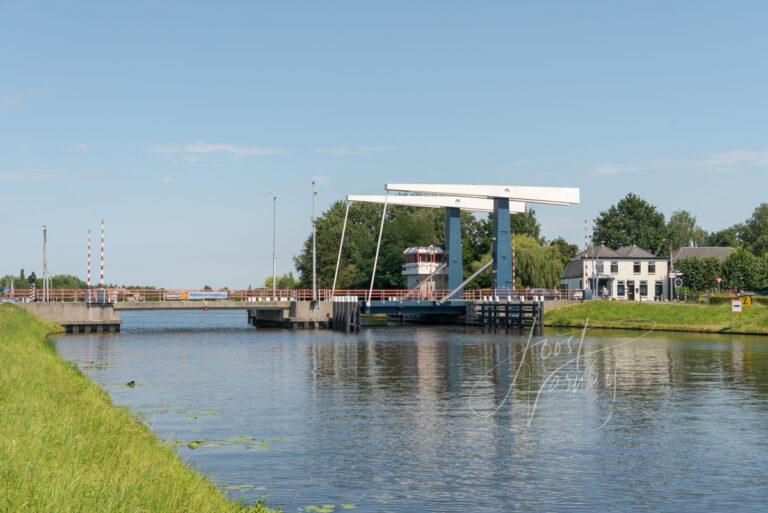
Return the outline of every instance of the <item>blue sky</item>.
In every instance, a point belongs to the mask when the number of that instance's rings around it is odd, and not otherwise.
[[[680,207],[694,212],[705,229],[718,229],[743,220],[766,198],[768,159],[768,31],[766,2],[573,2],[340,2],[52,2],[0,0],[0,272],[40,270],[40,226],[49,225],[51,271],[85,275],[85,232],[104,218],[107,224],[107,280],[177,287],[258,285],[271,271],[271,191],[279,194],[279,272],[292,270],[292,259],[309,229],[311,180],[318,179],[320,209],[349,193],[380,193],[386,181],[581,186],[582,205],[538,208],[545,235],[582,243],[584,222],[630,191],[642,195],[667,214]]]

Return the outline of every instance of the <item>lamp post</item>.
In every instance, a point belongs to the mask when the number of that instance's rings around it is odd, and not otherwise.
[[[316,229],[315,206],[315,201],[317,196],[317,192],[315,186],[315,181],[312,181],[312,300],[317,302],[317,290],[316,267]]]
[[[47,257],[47,226],[43,224],[43,297],[42,299],[44,303],[48,300],[49,290],[48,264]]]
[[[272,262],[272,297],[275,298],[276,296],[276,264],[277,260],[276,245],[276,213],[277,195],[273,193],[273,232],[272,243],[273,247]]]

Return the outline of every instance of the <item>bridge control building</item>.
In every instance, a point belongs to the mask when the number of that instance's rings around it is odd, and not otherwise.
[[[423,292],[431,292],[437,290],[445,290],[447,286],[447,276],[445,252],[441,248],[432,245],[428,246],[410,247],[403,252],[404,262],[402,266],[402,274],[407,278],[407,288],[413,290],[417,289]]]

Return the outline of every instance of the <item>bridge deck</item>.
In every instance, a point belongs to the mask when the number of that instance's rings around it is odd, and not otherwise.
[[[290,309],[290,301],[238,301],[234,300],[188,301],[178,300],[176,301],[140,301],[132,302],[130,301],[114,303],[114,309],[118,311],[136,311],[159,310],[202,310],[207,308],[209,310],[240,310],[257,309],[261,310],[272,309]]]

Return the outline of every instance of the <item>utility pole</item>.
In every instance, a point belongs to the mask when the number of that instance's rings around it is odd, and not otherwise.
[[[48,263],[47,256],[47,226],[43,224],[43,302],[46,302],[48,300],[49,292]]]
[[[101,223],[101,235],[100,258],[100,286],[103,290],[105,284],[104,277],[104,221],[102,218]]]
[[[273,276],[272,286],[273,298],[276,297],[276,263],[277,259],[276,248],[276,213],[277,195],[273,193],[273,237],[272,243],[273,247],[272,264],[272,278]]]
[[[316,302],[317,300],[317,288],[316,265],[316,230],[315,207],[315,201],[317,196],[317,192],[315,186],[315,181],[312,181],[312,253],[312,300]]]

